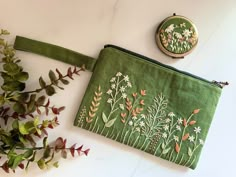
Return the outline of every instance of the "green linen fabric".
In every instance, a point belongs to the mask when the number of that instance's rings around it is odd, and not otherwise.
[[[221,88],[215,84],[159,63],[137,54],[132,53],[113,46],[108,46],[101,51],[94,68],[92,76],[74,122],[74,125],[127,145],[136,148],[180,165],[195,169],[197,165],[218,101],[221,94]],[[25,48],[21,46],[17,49]],[[41,54],[45,55],[42,50]],[[21,45],[24,45],[22,41]]]

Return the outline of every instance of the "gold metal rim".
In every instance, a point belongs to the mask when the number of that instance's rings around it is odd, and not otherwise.
[[[198,32],[196,27],[193,22],[189,19],[183,16],[177,15],[172,16],[168,17],[161,22],[156,31],[155,39],[158,47],[159,47],[162,52],[169,56],[173,58],[182,58],[192,52],[195,48],[198,43]],[[181,18],[189,22],[190,22],[194,29],[196,34],[197,34],[197,40],[194,46],[188,51],[184,53],[179,54],[173,53],[164,48],[160,40],[160,32],[161,28],[165,22],[166,22],[171,19],[175,19],[173,18]]]

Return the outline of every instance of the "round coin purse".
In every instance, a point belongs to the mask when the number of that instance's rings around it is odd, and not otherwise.
[[[175,14],[165,19],[164,19],[158,27],[155,36],[157,44],[161,51],[167,55],[173,58],[182,58],[192,52],[192,51],[196,46],[198,42],[198,33],[196,27],[191,20],[183,16],[175,15]]]

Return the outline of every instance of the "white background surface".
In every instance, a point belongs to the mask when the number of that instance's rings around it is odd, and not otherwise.
[[[73,121],[89,80],[91,73],[87,72],[78,77],[63,91],[59,91],[52,101],[57,106],[65,105],[67,109],[60,116],[61,125],[49,133],[54,137],[62,136],[68,138],[69,143],[77,142],[91,148],[90,155],[66,160],[60,159],[60,168],[42,171],[33,165],[27,173],[18,169],[16,174],[6,174],[0,170],[0,176],[41,176],[48,177],[56,176],[109,177],[134,177],[163,176],[167,177],[188,176],[211,176],[218,177],[225,176],[229,177],[235,176],[236,142],[235,134],[236,119],[235,115],[236,103],[236,82],[235,73],[236,61],[235,57],[236,45],[236,0],[210,0],[206,1],[180,0],[176,1],[172,0],[75,0],[66,1],[62,0],[0,0],[0,28],[8,29],[11,33],[11,39],[12,43],[16,34],[63,46],[70,49],[75,50],[93,57],[97,57],[100,49],[107,43],[116,44],[155,59],[162,62],[211,80],[228,81],[231,85],[224,88],[223,92],[198,165],[195,171],[184,168],[142,152],[109,140],[73,126]],[[199,31],[199,44],[193,52],[183,60],[173,60],[167,57],[157,49],[154,39],[154,34],[158,24],[166,17],[172,15],[173,12],[186,16],[194,21]],[[28,83],[28,90],[39,86],[37,79],[41,76],[47,77],[48,70],[58,68],[65,72],[69,65],[28,53],[17,52],[25,68],[30,74],[31,78]]]

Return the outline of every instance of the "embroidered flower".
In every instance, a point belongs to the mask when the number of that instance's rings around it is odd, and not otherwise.
[[[177,142],[179,142],[179,137],[174,135],[174,140]]]
[[[172,24],[168,26],[165,30],[165,32],[170,33],[174,30],[174,24]]]
[[[167,133],[165,131],[162,135],[163,138],[167,138]]]
[[[131,127],[133,125],[133,121],[129,121],[128,125],[129,124]]]
[[[127,97],[127,94],[124,93],[123,92],[121,97],[124,99]]]
[[[145,118],[145,115],[143,114],[141,114],[141,118]]]
[[[135,116],[132,117],[133,120],[137,120],[137,117]]]
[[[169,123],[171,120],[172,119],[168,118],[164,121],[167,123]]]
[[[142,96],[145,96],[146,94],[146,90],[142,90],[140,91]]]
[[[112,90],[110,88],[106,93],[109,95],[113,94],[112,93]]]
[[[189,136],[188,140],[191,142],[193,142],[195,138],[194,136]]]
[[[141,100],[140,103],[141,105],[145,105],[144,100]]]
[[[122,73],[120,72],[119,71],[116,75],[117,77],[122,76]]]
[[[163,128],[166,132],[169,128],[169,127],[166,123],[166,126],[165,124]]]
[[[198,126],[199,127],[194,127],[194,132],[199,133],[201,132],[201,128]]]
[[[193,32],[188,29],[184,29],[183,33],[182,34],[187,38],[191,36],[192,33]]]
[[[142,120],[139,125],[142,127],[146,125],[145,124]]]
[[[128,82],[127,85],[130,89],[132,86],[130,82]]]
[[[123,110],[124,110],[124,105],[123,104],[119,104],[120,109]]]
[[[187,24],[184,23],[180,24],[181,29],[182,27],[186,27],[186,25]]]
[[[140,127],[136,127],[136,131],[140,132],[141,131]]]
[[[183,120],[182,118],[178,118],[177,122],[178,124],[182,124]]]
[[[111,83],[114,82],[115,82],[116,78],[114,77],[112,77],[110,81]]]
[[[178,125],[176,125],[176,129],[179,131],[181,131],[181,127]]]
[[[199,143],[202,145],[204,145],[204,141],[201,139],[199,139]]]
[[[125,77],[124,75],[124,80],[127,82],[129,82],[129,76],[127,74]]]
[[[119,90],[120,92],[124,92],[125,91],[125,87],[123,86],[121,86]]]
[[[183,38],[181,34],[177,32],[172,33],[175,35],[177,39],[182,39]]]
[[[168,115],[170,118],[171,116],[171,118],[175,116],[176,115],[172,112],[171,111]]]
[[[110,97],[107,101],[107,103],[112,103],[112,99]]]
[[[114,85],[113,83],[111,86],[112,89],[115,89],[116,87],[115,83]]]

